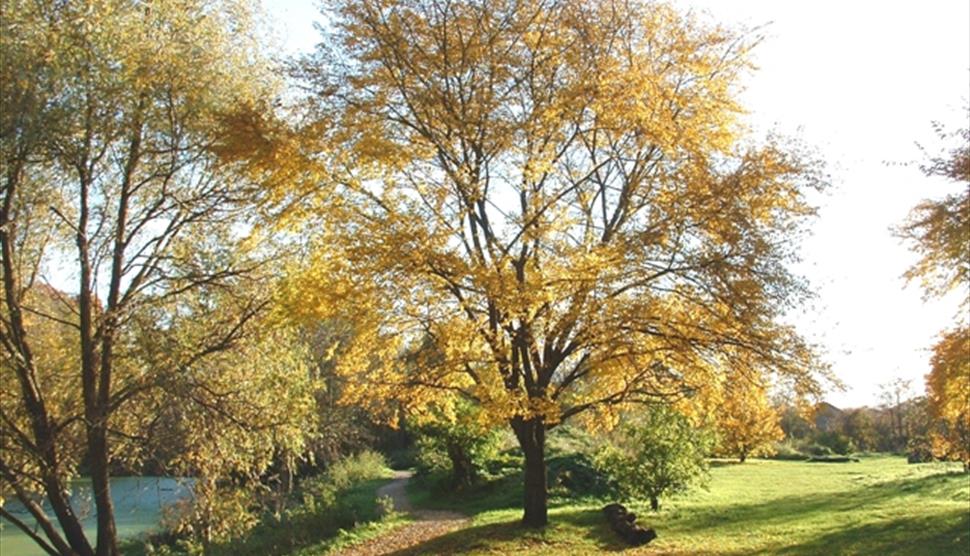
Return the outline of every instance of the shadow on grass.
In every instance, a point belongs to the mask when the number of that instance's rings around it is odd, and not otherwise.
[[[862,485],[852,490],[806,495],[785,496],[754,504],[740,504],[692,510],[689,516],[674,521],[669,524],[680,532],[690,532],[709,528],[748,529],[767,525],[788,523],[826,514],[854,511],[867,508],[888,507],[907,507],[905,498],[912,495],[928,498],[951,500],[955,493],[959,494],[958,483],[966,479],[958,474],[937,474],[923,477]]]
[[[561,551],[574,543],[579,551],[587,551],[593,545],[600,552],[620,552],[630,547],[620,542],[607,525],[598,509],[580,510],[556,513],[550,516],[550,525],[542,530],[522,526],[518,520],[510,520],[467,527],[429,540],[406,549],[393,552],[391,556],[414,556],[432,554],[463,554],[477,550],[505,554],[511,554],[523,551],[542,553],[544,548],[555,547]]]
[[[853,554],[863,556],[880,556],[890,554],[898,556],[917,556],[930,555],[941,556],[970,554],[970,512],[958,510],[921,518],[913,517],[849,527],[830,534],[821,536],[808,543],[778,549],[775,554],[789,556],[811,556],[819,554]]]
[[[712,468],[726,467],[740,465],[743,463],[737,459],[715,459],[711,460],[708,460],[708,465]]]

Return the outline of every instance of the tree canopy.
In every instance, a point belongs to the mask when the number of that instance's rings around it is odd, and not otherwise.
[[[289,288],[293,313],[307,319],[341,317],[358,323],[360,334],[341,365],[359,387],[345,390],[347,400],[379,406],[390,396],[418,410],[461,396],[482,406],[485,420],[510,423],[526,455],[526,524],[545,524],[544,431],[575,415],[610,427],[623,404],[684,397],[718,377],[731,381],[737,368],[781,375],[803,392],[816,391],[818,374],[810,349],[779,317],[807,294],[804,284],[788,271],[800,225],[813,213],[804,192],[822,186],[815,164],[778,139],[755,141],[745,135],[736,98],[753,40],[741,34],[697,20],[664,4],[641,2],[518,1],[442,2],[352,0],[333,3],[322,48],[297,69],[314,94],[304,128],[322,147],[312,157],[302,153],[303,175],[327,175],[325,182],[292,181],[266,179],[278,200],[327,197],[309,213],[326,221],[305,267],[295,274]],[[404,354],[431,339],[437,355],[415,366]]]

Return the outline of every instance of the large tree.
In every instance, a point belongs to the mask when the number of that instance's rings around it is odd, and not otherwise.
[[[952,142],[956,145],[944,154],[932,157],[920,168],[927,177],[941,177],[960,185],[960,189],[941,198],[924,200],[911,211],[908,219],[898,231],[899,235],[908,241],[920,259],[905,273],[908,280],[919,280],[927,296],[938,297],[954,292],[961,296],[961,310],[952,329],[942,332],[933,350],[930,373],[926,377],[926,387],[930,413],[937,423],[931,439],[937,455],[961,460],[966,470],[970,471],[970,323],[967,318],[967,311],[970,307],[970,126],[950,133],[939,123],[934,126],[940,139]]]
[[[391,395],[415,409],[446,403],[455,393],[482,406],[484,420],[511,425],[525,456],[524,524],[538,527],[547,523],[545,440],[547,430],[576,415],[607,424],[615,421],[621,404],[684,397],[721,375],[730,382],[734,367],[782,374],[804,391],[815,388],[811,351],[778,317],[806,292],[786,268],[802,219],[812,213],[803,193],[820,184],[813,165],[776,140],[746,141],[736,98],[752,41],[723,28],[705,24],[666,5],[636,1],[522,0],[347,0],[332,3],[322,49],[297,67],[314,93],[306,133],[329,147],[301,159],[308,164],[326,163],[325,172],[281,170],[284,176],[327,178],[289,181],[264,166],[278,199],[291,203],[312,198],[317,183],[338,184],[328,195],[322,237],[291,285],[293,313],[312,319],[325,314],[355,321],[361,332],[339,366],[357,385],[344,390],[346,398],[379,406]],[[415,365],[406,353],[434,341],[436,356]]]
[[[239,373],[276,373],[272,367],[218,366],[249,334],[267,305],[265,250],[248,248],[240,234],[251,226],[245,201],[252,192],[210,153],[221,138],[218,131],[234,110],[262,101],[273,88],[254,41],[248,7],[231,0],[45,2],[2,0],[0,94],[0,277],[0,349],[2,353],[2,452],[0,456],[0,488],[4,496],[17,495],[41,530],[4,511],[3,517],[25,530],[50,554],[113,555],[118,553],[109,477],[112,464],[137,452],[130,443],[144,442],[172,403],[165,403],[165,393],[180,392],[179,403],[194,401],[195,423],[205,423],[199,412],[223,423],[263,414],[253,402],[283,409],[289,406],[252,397]],[[97,543],[87,540],[67,492],[82,457],[90,474],[97,515]],[[280,424],[270,420],[252,427],[267,430]],[[43,283],[52,275],[58,288]],[[184,469],[199,474],[199,464]]]

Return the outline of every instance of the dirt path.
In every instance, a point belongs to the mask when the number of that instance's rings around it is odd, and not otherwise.
[[[386,555],[401,551],[458,529],[468,522],[468,517],[455,512],[441,511],[415,510],[406,495],[406,485],[414,473],[407,471],[395,471],[394,480],[378,489],[377,496],[389,496],[392,500],[396,511],[407,514],[415,520],[414,522],[392,530],[375,539],[345,549],[337,553],[340,556],[369,556]]]

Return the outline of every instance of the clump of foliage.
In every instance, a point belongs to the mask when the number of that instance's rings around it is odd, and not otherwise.
[[[631,422],[622,424],[610,437],[611,441],[596,457],[596,464],[610,479],[610,487],[623,501],[647,497],[654,512],[660,508],[660,497],[686,491],[690,487],[706,479],[708,467],[706,459],[713,443],[712,434],[694,426],[688,418],[667,406],[654,406],[634,418]]]
[[[817,451],[823,451],[826,453],[812,453],[812,455],[826,455],[833,454],[846,455],[857,450],[850,437],[839,432],[833,431],[824,431],[815,435],[815,446]]]
[[[341,459],[333,463],[325,472],[301,481],[295,496],[300,502],[290,509],[279,514],[266,512],[256,517],[243,534],[236,534],[216,542],[203,543],[195,536],[167,534],[130,548],[133,552],[177,556],[198,554],[236,556],[284,555],[335,536],[341,530],[353,529],[358,524],[377,520],[387,516],[389,508],[374,495],[377,480],[388,478],[389,471],[382,455],[372,451],[364,451],[359,454]],[[220,498],[224,503],[252,507],[249,490],[235,490],[235,497],[225,496]],[[237,508],[230,515],[245,514]]]
[[[774,451],[774,444],[784,437],[780,424],[780,415],[769,399],[766,387],[759,382],[741,377],[727,386],[726,385],[721,405],[714,415],[718,435],[717,452],[723,455],[737,457],[741,463],[749,456],[771,455]]]
[[[548,461],[550,487],[553,494],[563,494],[571,497],[580,496],[601,496],[609,493],[609,479],[600,468],[592,455],[584,453],[571,453],[551,456]]]
[[[388,465],[383,455],[371,450],[366,450],[358,454],[341,459],[330,466],[323,474],[303,480],[300,486],[305,504],[312,500],[331,502],[335,500],[336,493],[364,481],[388,476]]]
[[[970,473],[970,327],[963,327],[944,333],[941,339],[933,349],[931,361],[932,369],[926,378],[929,412],[935,422],[931,427],[930,439],[931,451],[935,456],[963,462],[964,469]]]
[[[456,414],[449,418],[443,415],[425,416],[419,420],[413,429],[417,436],[415,444],[417,449],[416,463],[419,472],[426,475],[445,471],[449,476],[449,487],[453,489],[462,489],[472,485],[478,479],[488,474],[489,466],[499,455],[502,437],[498,431],[477,419],[478,411],[472,406],[464,404],[458,406]]]

